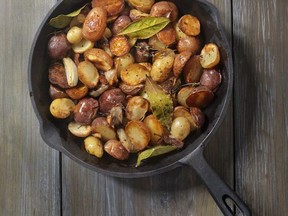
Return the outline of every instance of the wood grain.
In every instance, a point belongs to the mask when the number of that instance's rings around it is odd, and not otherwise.
[[[49,0],[38,1],[32,0],[20,1],[1,1],[0,16],[0,46],[1,50],[0,55],[0,120],[0,143],[1,147],[0,156],[0,215],[60,215],[59,172],[59,153],[49,148],[41,139],[39,133],[39,126],[32,108],[30,101],[27,80],[27,73],[29,53],[33,38],[38,27],[48,10],[56,2]]]
[[[154,177],[138,179],[121,179],[106,177],[100,174],[94,173],[78,165],[65,156],[63,156],[62,169],[63,211],[63,215],[108,215],[112,216],[117,215],[139,216],[154,215],[154,216],[163,215],[172,216],[177,215],[181,216],[188,215],[206,215],[213,216],[222,215],[215,203],[206,189],[192,170],[188,168],[180,168]],[[209,161],[219,174],[223,178],[233,187],[233,113],[231,105],[223,124],[208,147],[206,155]],[[223,23],[230,38],[231,38],[231,5],[230,0],[215,0],[211,1],[219,8]]]
[[[288,130],[287,100],[286,98],[288,91],[287,84],[288,76],[287,72],[288,64],[288,44],[287,39],[288,31],[288,27],[286,22],[288,18],[288,1],[283,1],[243,0],[241,1],[233,1],[233,9],[235,70],[235,131],[236,158],[236,189],[240,193],[250,206],[254,215],[287,215],[288,207],[288,188],[287,184],[288,180]]]

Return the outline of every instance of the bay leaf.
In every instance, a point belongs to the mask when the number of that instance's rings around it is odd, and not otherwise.
[[[177,147],[172,145],[165,145],[161,146],[157,146],[143,151],[138,155],[136,167],[138,167],[141,163],[144,160],[153,157],[165,154],[172,151],[177,149]]]
[[[130,24],[119,33],[117,34],[120,35],[126,35],[131,38],[144,39],[150,38],[152,36],[156,34],[168,25],[170,21],[168,18],[160,17],[146,17]]]
[[[85,4],[85,5],[77,10],[65,15],[63,14],[58,15],[58,16],[51,19],[50,18],[49,25],[51,26],[55,28],[56,28],[60,29],[65,27],[69,24],[73,17],[75,17],[79,15],[81,11],[87,4]]]
[[[142,96],[150,102],[150,106],[152,110],[153,115],[160,121],[162,125],[166,127],[168,129],[170,129],[172,122],[173,106],[173,102],[171,96],[164,91],[158,84],[149,77],[147,77],[144,89],[142,95]]]

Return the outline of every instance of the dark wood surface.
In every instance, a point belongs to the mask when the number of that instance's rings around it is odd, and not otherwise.
[[[197,176],[191,169],[184,167],[154,177],[139,179],[119,179],[104,176],[85,169],[58,152],[48,147],[42,140],[39,134],[39,126],[31,106],[27,82],[28,57],[32,41],[37,29],[45,15],[56,2],[55,0],[43,0],[1,1],[0,18],[0,61],[0,147],[0,215],[105,215],[172,215],[190,215],[211,216],[222,215],[212,198]],[[265,0],[243,0],[239,1],[221,0],[210,0],[220,11],[221,19],[233,48],[235,76],[234,94],[225,120],[206,150],[206,156],[210,164],[229,185],[234,188],[247,203],[254,215],[287,215],[288,207],[288,148],[287,144],[288,134],[288,117],[286,111],[288,90],[286,83],[288,79],[288,24],[288,2],[284,0],[269,1]]]

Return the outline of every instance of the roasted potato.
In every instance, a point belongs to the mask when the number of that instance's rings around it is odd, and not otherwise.
[[[100,139],[97,138],[93,136],[88,136],[90,137],[87,137],[84,141],[85,150],[90,154],[96,156],[97,158],[101,158],[102,157],[104,152],[103,150],[103,146]]]
[[[107,71],[111,69],[112,69],[113,65],[113,60],[104,50],[96,48],[94,48],[87,50],[84,54],[84,55],[89,61],[93,62],[96,67],[97,68],[103,71]]]
[[[99,105],[98,101],[92,98],[83,98],[85,99],[81,99],[75,107],[74,112],[74,120],[78,123],[84,125],[90,125],[96,116],[99,106]]]
[[[158,39],[164,44],[167,46],[169,46],[175,43],[176,41],[176,33],[174,28],[172,24],[171,23],[169,24],[163,29],[159,32],[157,34]]]
[[[107,14],[110,18],[111,17],[118,15],[123,9],[125,5],[124,2],[124,0],[92,0],[92,6],[93,8],[100,7],[104,8],[107,12]]]
[[[216,91],[221,83],[222,77],[220,73],[215,69],[205,69],[203,73],[200,80],[200,84],[207,87],[208,88],[212,91]]]
[[[182,71],[184,67],[190,58],[192,54],[192,53],[188,51],[183,51],[185,52],[182,52],[176,55],[173,66],[173,71],[174,77],[178,78]]]
[[[140,120],[140,121],[144,119],[145,115],[149,108],[149,103],[147,100],[140,96],[135,96],[128,100],[127,107],[126,105],[126,110],[125,115],[126,113],[126,118],[129,120]]]
[[[126,126],[125,128],[125,132],[127,135],[127,136],[132,144],[132,148],[130,150],[131,153],[135,153],[140,151],[146,148],[150,141],[151,137],[150,131],[144,123],[140,121],[129,121]]]
[[[146,1],[138,0],[127,0],[128,4],[140,11],[145,13],[149,13],[151,8],[154,3],[154,0],[144,0]]]
[[[176,40],[178,41],[183,38],[187,37],[189,36],[185,34],[179,27],[178,23],[177,22],[173,22],[173,25],[175,30],[176,36]]]
[[[212,43],[208,43],[210,44],[206,44],[202,50],[200,56],[200,62],[203,68],[204,68],[208,69],[217,66],[220,61],[220,53],[217,45]]]
[[[117,136],[115,130],[110,126],[105,117],[97,117],[97,118],[93,120],[92,125],[92,130],[94,133],[98,133],[100,134],[103,141],[107,141],[111,139],[117,139]]]
[[[110,41],[109,43],[111,52],[116,56],[122,56],[128,54],[131,48],[131,46],[127,37],[125,36],[114,36]]]
[[[170,132],[172,137],[182,141],[189,135],[191,129],[190,127],[190,123],[188,119],[184,117],[176,117],[173,121],[172,123]]]
[[[67,98],[68,96],[63,90],[55,86],[51,85],[50,84],[49,91],[50,96],[52,99],[63,98]]]
[[[86,17],[84,22],[83,27],[82,33],[84,38],[87,40],[94,42],[99,40],[104,34],[106,28],[107,14],[106,10],[104,8],[100,7],[94,7],[89,13]]]
[[[127,95],[129,95],[133,96],[139,94],[144,88],[144,84],[135,85],[133,86],[125,84],[127,83],[121,82],[119,86],[119,87],[122,91],[123,92]]]
[[[132,21],[137,21],[141,19],[149,16],[149,14],[145,13],[142,12],[136,9],[131,9],[129,14],[129,18],[130,17]]]
[[[111,156],[119,160],[124,160],[128,159],[129,155],[129,153],[118,140],[110,140],[106,142],[104,146],[104,150]]]
[[[108,113],[113,107],[120,104],[125,105],[126,103],[125,94],[118,88],[114,88],[116,89],[111,89],[106,91],[100,96],[99,101],[100,107],[100,111],[104,113]]]
[[[199,82],[203,72],[203,69],[200,63],[200,56],[192,56],[186,64],[183,70],[184,80],[187,83],[197,83]]]
[[[81,137],[86,137],[90,135],[92,131],[92,127],[89,125],[82,125],[74,121],[68,124],[68,129],[74,136]]]
[[[177,51],[180,53],[186,51],[190,51],[193,55],[198,53],[199,51],[200,53],[201,46],[201,42],[199,38],[195,37],[188,36],[179,40],[177,44]]]
[[[91,62],[87,61],[83,61],[79,63],[78,68],[78,76],[81,82],[85,84],[89,89],[96,87],[99,81],[99,74],[97,69]]]
[[[82,54],[88,50],[93,48],[94,46],[94,42],[92,42],[83,38],[79,43],[75,44],[72,45],[72,48],[75,53]]]
[[[150,74],[152,79],[157,82],[162,82],[168,79],[172,70],[174,61],[175,55],[174,51],[167,49],[168,50],[161,51],[157,53],[154,57],[154,62],[153,60],[152,68]]]
[[[74,100],[78,100],[82,98],[87,95],[88,91],[88,87],[87,86],[82,84],[78,84],[76,87],[70,88],[65,90],[66,94],[72,99]]]
[[[59,63],[55,63],[51,65],[50,64],[49,71],[49,79],[50,83],[57,85],[62,88],[64,89],[66,88],[70,88],[70,86],[68,84],[66,76],[65,69],[63,65]]]
[[[167,49],[168,46],[161,42],[155,34],[154,36],[150,37],[149,40],[148,45],[149,43],[150,49],[160,51]]]
[[[48,43],[48,54],[50,58],[56,60],[60,60],[64,58],[65,57],[67,57],[71,49],[71,45],[68,41],[65,34],[63,33],[59,34],[57,34],[51,37]]]
[[[50,113],[56,118],[64,119],[70,116],[70,115],[73,111],[75,107],[75,106],[74,102],[70,99],[66,98],[61,98],[53,100],[51,104],[50,105]]]
[[[133,55],[130,53],[126,53],[128,54],[118,57],[114,58],[114,64],[117,71],[118,77],[120,77],[120,73],[123,69],[129,65],[134,63],[135,61]]]
[[[146,117],[143,122],[147,127],[149,130],[151,135],[151,139],[150,143],[153,145],[160,145],[162,140],[162,138],[164,134],[164,128],[158,119],[153,115],[150,115]]]
[[[132,64],[130,65],[129,65],[122,70],[120,74],[122,81],[126,83],[128,85],[138,85],[144,82],[145,82],[146,78],[149,74],[149,72],[145,66],[138,64]]]
[[[178,25],[181,30],[182,31],[186,34],[190,36],[195,36],[199,35],[201,30],[200,26],[200,22],[197,17],[195,17],[191,15],[187,14],[187,15],[182,16],[178,22]]]
[[[132,22],[129,16],[119,16],[115,21],[113,24],[112,28],[112,32],[115,36],[116,35],[127,26]]]
[[[176,20],[178,16],[178,10],[175,4],[171,2],[165,1],[161,1],[154,4],[151,9],[150,14],[153,17],[164,17],[169,18],[172,22]]]
[[[82,39],[83,38],[82,33],[82,29],[76,26],[73,26],[72,29],[71,27],[67,33],[67,40],[70,42],[68,43],[75,44],[79,43]]]

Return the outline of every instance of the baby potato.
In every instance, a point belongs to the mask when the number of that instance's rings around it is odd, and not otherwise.
[[[142,12],[136,9],[131,9],[129,15],[129,16],[133,22],[136,21],[140,20],[141,19],[149,16],[149,14],[145,13]]]
[[[156,54],[154,57],[154,62],[153,60],[152,68],[150,74],[152,79],[157,82],[162,82],[168,79],[170,75],[171,69],[172,71],[175,55],[174,51],[167,49],[168,50],[161,51],[157,53]]]
[[[100,139],[97,138],[93,136],[90,136],[85,139],[84,138],[84,143],[85,149],[88,153],[97,157],[97,158],[101,158],[102,157],[104,152],[103,150],[103,146]]]
[[[128,120],[143,120],[145,116],[145,115],[149,108],[149,104],[147,100],[140,96],[136,96],[129,99],[129,100],[126,107],[126,116]]]
[[[145,124],[143,122],[139,121],[134,121],[135,120],[128,122],[128,123],[125,128],[125,132],[127,135],[131,143],[132,143],[133,149],[130,149],[130,152],[135,153],[140,151],[146,148],[148,145],[151,139],[151,135],[149,130]]]
[[[53,99],[62,98],[66,98],[69,96],[64,92],[66,91],[60,90],[62,89],[55,87],[57,86],[50,85],[49,90],[50,97]]]
[[[111,156],[116,159],[120,160],[124,160],[128,159],[129,155],[129,153],[118,140],[110,140],[106,142],[104,146],[104,150]]]
[[[177,22],[174,22],[173,25],[175,30],[176,36],[176,40],[178,41],[183,38],[187,37],[189,36],[185,34],[179,27],[179,26]]]
[[[136,64],[131,64],[126,67],[122,70],[120,74],[122,81],[126,83],[128,85],[138,85],[144,82],[145,82],[146,78],[149,74],[149,72],[145,66],[135,63]]]
[[[164,17],[169,18],[172,22],[176,20],[178,16],[178,9],[176,5],[174,3],[166,1],[161,1],[154,4],[151,9],[150,14],[153,17]]]
[[[92,130],[92,127],[89,125],[82,125],[74,121],[68,124],[68,129],[71,133],[77,137],[86,137],[90,135]]]
[[[203,112],[199,108],[195,107],[191,107],[190,109],[190,113],[194,121],[194,125],[192,125],[192,129],[195,130],[202,128],[205,122],[205,116]]]
[[[158,39],[164,44],[168,46],[174,44],[176,41],[176,33],[174,28],[172,24],[171,23],[169,24],[163,29],[159,32],[157,34]]]
[[[207,87],[208,88],[212,91],[216,91],[221,83],[222,77],[220,73],[215,69],[205,69],[203,73],[200,80],[200,84]]]
[[[214,95],[212,91],[206,87],[205,86],[193,87],[188,86],[183,88],[178,92],[177,99],[180,104],[186,107],[197,107],[201,109],[204,108],[212,102],[214,98]]]
[[[178,78],[182,71],[184,67],[190,58],[192,54],[192,53],[188,51],[183,51],[185,52],[182,52],[176,55],[174,62],[173,69],[173,71],[174,77]]]
[[[178,117],[184,117],[190,122],[190,126],[191,132],[195,127],[195,123],[194,119],[187,108],[183,106],[179,106],[175,107],[175,108],[173,112],[173,119],[177,118]]]
[[[93,133],[97,133],[101,134],[102,139],[105,141],[112,139],[116,139],[116,133],[114,129],[110,126],[105,117],[97,117],[97,118],[93,120],[92,125],[92,129]]]
[[[177,44],[177,51],[180,53],[185,51],[189,51],[192,52],[193,55],[198,53],[199,51],[200,53],[201,45],[201,40],[196,37],[187,36],[179,40]]]
[[[79,43],[82,39],[83,38],[82,33],[82,29],[76,26],[73,26],[72,29],[71,27],[67,33],[67,40],[70,42],[68,43],[75,44]]]
[[[87,50],[84,54],[84,55],[89,61],[93,62],[97,69],[99,69],[103,71],[107,71],[111,69],[112,69],[113,65],[113,60],[104,50],[96,48],[94,48]]]
[[[118,88],[114,88],[116,89],[111,89],[106,91],[100,96],[99,101],[100,107],[100,111],[107,114],[108,113],[109,113],[111,109],[117,105],[123,105],[126,103],[126,99],[124,93]]]
[[[151,8],[155,1],[153,0],[144,0],[146,1],[140,0],[127,0],[129,5],[130,5],[140,11],[145,13],[149,13]]]
[[[94,7],[88,14],[85,19],[83,26],[82,34],[85,39],[93,42],[98,41],[104,34],[106,28],[107,14],[106,10],[104,8],[100,7]]]
[[[82,84],[83,85],[79,84],[75,87],[71,88],[65,90],[66,94],[72,99],[74,100],[78,100],[82,98],[87,95],[88,91],[88,87],[87,86]]]
[[[115,35],[117,34],[122,30],[128,25],[132,22],[129,16],[127,16],[121,15],[123,16],[119,16],[115,21],[113,24],[112,29],[113,34]]]
[[[74,110],[75,106],[74,102],[70,99],[66,98],[60,98],[53,100],[51,104],[50,105],[50,113],[56,118],[64,119],[70,116],[71,112]]]
[[[134,63],[135,61],[133,55],[130,54],[132,53],[128,53],[124,55],[119,57],[114,58],[114,64],[117,71],[118,77],[120,77],[120,73],[123,69],[129,65]]]
[[[200,22],[197,17],[195,17],[189,14],[185,14],[187,15],[182,16],[178,22],[179,28],[186,34],[190,36],[196,36],[200,34]]]
[[[183,141],[190,133],[190,123],[187,118],[183,117],[178,117],[174,119],[172,123],[170,132],[172,137],[177,139],[181,141]]]
[[[92,98],[82,98],[75,107],[74,112],[74,120],[78,123],[82,124],[83,125],[89,125],[93,121],[96,116],[99,106],[99,105],[98,101]]]
[[[123,92],[125,93],[123,94],[134,96],[139,94],[144,88],[144,84],[141,84],[132,86],[125,84],[127,83],[121,82],[119,86],[119,87],[122,91]]]
[[[67,56],[68,56],[69,53],[71,49],[71,45],[68,41],[66,37],[66,34],[62,33],[60,34],[59,34],[52,36],[48,42],[48,54],[50,58],[56,60],[60,60]]]
[[[220,61],[220,53],[217,45],[212,43],[208,43],[210,44],[206,44],[202,50],[200,56],[200,62],[203,68],[204,68],[208,69],[217,66]]]
[[[118,15],[123,9],[125,5],[124,4],[124,0],[92,0],[92,6],[93,8],[98,7],[103,7],[107,12],[107,14],[109,17]]]
[[[131,48],[130,44],[128,40],[125,36],[114,36],[110,41],[109,43],[111,52],[116,56],[122,56],[129,53],[129,52]]]
[[[153,145],[160,145],[161,143],[162,138],[164,134],[164,128],[158,119],[153,115],[150,115],[146,117],[143,122],[147,127],[149,130],[151,135],[151,139],[150,143]]]
[[[78,68],[78,75],[81,82],[85,84],[88,88],[92,89],[92,88],[96,87],[99,81],[99,74],[97,69],[91,62],[87,61],[83,61],[79,63]]]
[[[195,56],[197,55],[193,56],[192,56],[186,64],[183,70],[184,80],[187,83],[197,83],[199,82],[203,72],[203,69],[200,63],[200,56]]]
[[[149,38],[149,42],[148,43],[151,49],[153,50],[157,50],[159,51],[167,49],[167,45],[166,45],[160,41],[156,35],[153,36]]]
[[[49,74],[48,76],[50,83],[57,85],[63,89],[70,88],[70,86],[68,84],[65,71],[65,66],[64,68],[63,64],[57,63],[53,63],[55,64],[50,65],[49,70]]]
[[[88,50],[93,48],[94,46],[94,42],[92,42],[83,38],[79,43],[75,44],[72,45],[72,48],[75,53],[82,54]]]

